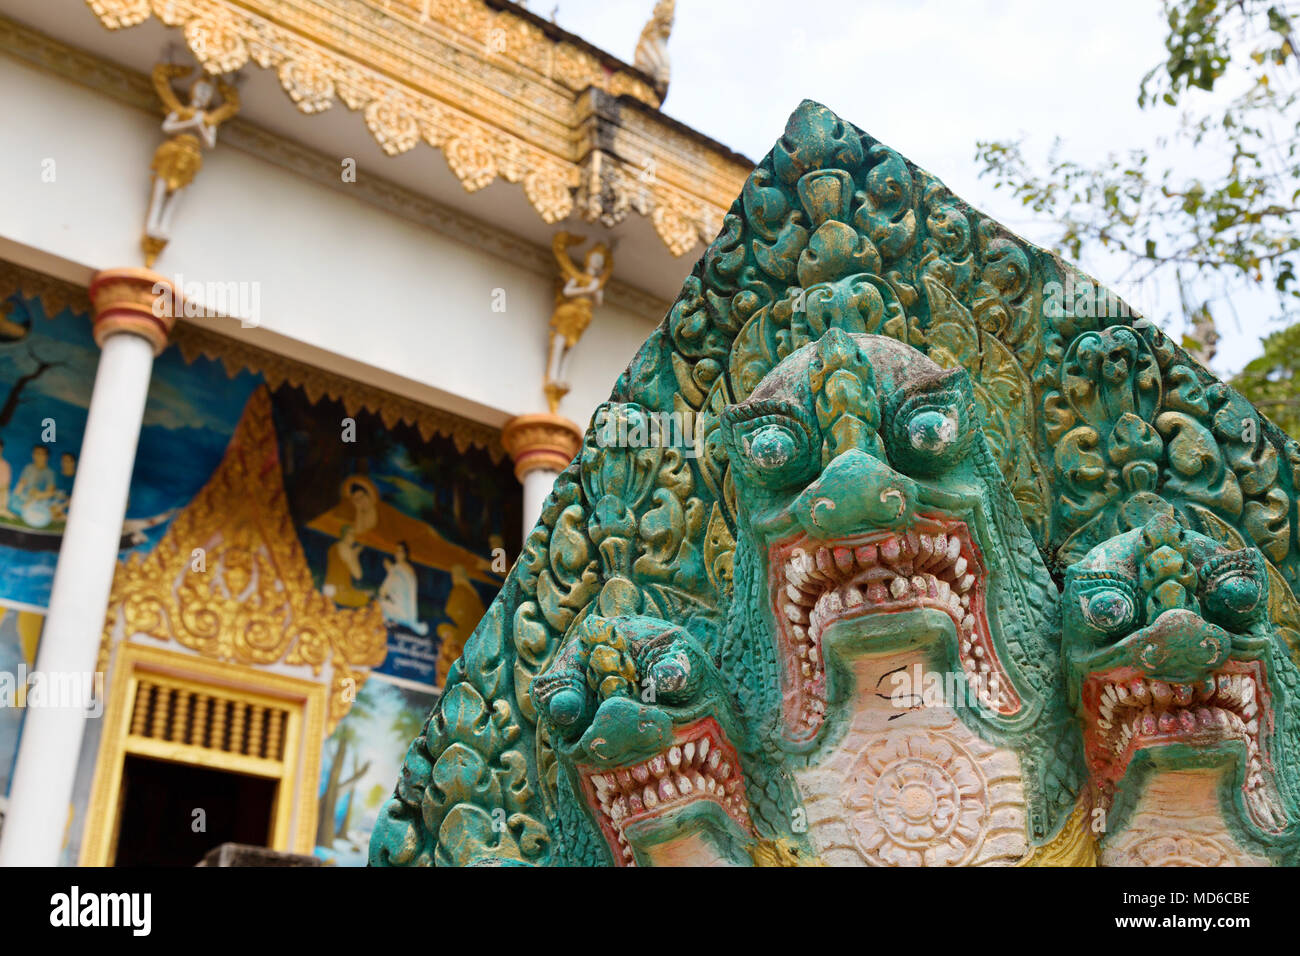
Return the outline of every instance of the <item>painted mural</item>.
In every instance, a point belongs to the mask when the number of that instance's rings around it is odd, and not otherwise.
[[[98,355],[88,315],[65,308],[50,316],[40,299],[14,291],[4,299],[0,322],[0,505],[0,604],[43,609],[47,603],[78,462]],[[229,376],[218,362],[201,357],[187,364],[174,347],[161,355],[154,367],[121,543],[122,553],[150,550],[174,514],[199,490],[220,460],[245,403],[260,378],[245,371]]]
[[[437,695],[415,685],[397,683],[380,675],[371,677],[361,688],[351,710],[324,746],[320,787],[316,854],[328,865],[365,866],[368,842],[380,808],[388,796],[391,778],[398,773],[407,742],[419,733],[425,714],[437,702]]]
[[[99,350],[92,338],[89,314],[64,305],[54,307],[11,286],[0,290],[0,491],[0,674],[14,675],[15,685],[33,668],[81,448]],[[165,531],[169,521],[203,485],[222,456],[247,399],[261,378],[242,370],[230,375],[218,361],[200,357],[187,363],[173,347],[160,356],[154,366],[120,546],[122,557],[148,551]],[[100,727],[94,719],[88,723],[69,821],[64,863],[75,863]],[[2,706],[0,718],[0,813],[4,808],[26,711],[22,706]]]
[[[371,829],[406,746],[434,702],[449,669],[498,590],[518,547],[519,493],[510,467],[477,448],[458,449],[449,438],[425,440],[410,426],[387,427],[373,414],[348,415],[342,404],[325,399],[313,403],[301,389],[283,386],[272,395],[281,463],[292,516],[318,588],[343,608],[379,604],[388,633],[388,655],[361,688],[352,708],[327,741],[323,752],[316,854],[331,865],[364,865]]]
[[[349,416],[341,404],[325,400],[313,404],[299,388],[279,388],[273,399],[282,466],[291,512],[318,587],[342,607],[361,607],[378,601],[389,633],[389,653],[377,672],[433,688],[440,686],[448,668],[499,588],[518,546],[519,496],[511,469],[477,448],[458,450],[450,439],[423,440],[413,427],[399,425],[389,429],[374,415]]]
[[[476,447],[459,448],[450,438],[425,439],[413,425],[387,426],[373,413],[348,414],[342,404],[326,398],[314,401],[300,388],[282,381],[273,384],[272,405],[288,507],[318,589],[341,607],[379,606],[388,632],[388,655],[361,686],[351,709],[323,746],[319,785],[318,856],[335,865],[364,865],[369,834],[406,744],[436,699],[449,668],[498,590],[519,546],[519,489],[508,463]],[[80,453],[98,354],[85,308],[47,304],[7,281],[0,287],[0,672],[15,674],[34,663]],[[267,378],[232,361],[190,354],[188,361],[174,345],[155,362],[121,542],[121,559],[149,553],[218,467],[250,397]],[[91,721],[84,743],[63,861],[76,862],[100,733],[99,721]],[[0,815],[24,722],[22,707],[0,707]]]

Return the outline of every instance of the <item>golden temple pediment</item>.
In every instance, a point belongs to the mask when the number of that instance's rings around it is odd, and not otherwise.
[[[176,517],[153,551],[120,562],[109,601],[104,657],[115,632],[129,640],[143,636],[176,643],[207,658],[248,666],[288,665],[309,667],[313,675],[329,674],[328,727],[346,714],[369,670],[383,662],[387,650],[385,625],[378,604],[343,610],[315,587],[309,565],[292,523],[282,477],[268,388],[261,386],[252,394],[222,461],[204,487]]]

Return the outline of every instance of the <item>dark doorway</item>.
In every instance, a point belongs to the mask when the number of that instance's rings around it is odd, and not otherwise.
[[[267,846],[278,780],[129,755],[125,756],[120,813],[121,822],[115,860],[116,866],[195,866],[210,849],[227,842]],[[204,811],[206,830],[195,832],[196,810]]]

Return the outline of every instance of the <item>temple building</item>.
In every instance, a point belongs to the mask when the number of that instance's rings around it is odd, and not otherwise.
[[[0,0],[0,85],[8,92],[0,171],[9,187],[0,211],[0,656],[0,865],[195,864],[217,845],[236,843],[358,866],[405,755],[468,638],[502,587],[557,475],[574,457],[594,410],[665,313],[754,166],[751,161],[663,114],[673,0],[644,0],[646,23],[631,64],[504,0]]]

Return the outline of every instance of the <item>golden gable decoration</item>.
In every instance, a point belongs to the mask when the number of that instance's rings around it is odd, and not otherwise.
[[[337,99],[362,115],[377,143],[389,156],[407,152],[422,140],[441,151],[463,187],[472,193],[498,179],[521,184],[530,203],[548,225],[566,219],[575,209],[584,220],[613,225],[633,210],[648,218],[669,250],[679,256],[714,236],[725,211],[752,166],[747,160],[665,119],[656,112],[661,102],[648,76],[521,9],[498,8],[487,0],[338,0],[86,0],[108,30],[129,28],[154,15],[166,26],[179,28],[198,62],[212,75],[227,74],[252,62],[275,73],[299,111],[311,115],[331,108]]]
[[[370,669],[382,663],[387,650],[386,631],[378,604],[355,610],[341,609],[317,589],[291,519],[281,471],[268,388],[262,385],[251,395],[225,455],[209,481],[175,519],[156,547],[147,555],[134,555],[119,565],[111,593],[106,625],[105,645],[120,620],[127,638],[141,635],[177,643],[208,658],[249,666],[306,665],[318,676],[326,666],[331,669],[327,735],[349,709]]]

